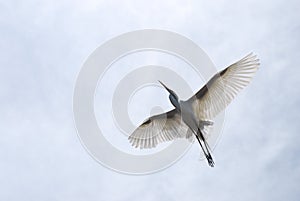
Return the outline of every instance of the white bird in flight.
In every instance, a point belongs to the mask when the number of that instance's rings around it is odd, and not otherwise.
[[[161,114],[152,116],[144,121],[128,138],[132,146],[143,148],[153,148],[159,143],[173,140],[177,138],[184,138],[191,139],[194,135],[198,141],[210,167],[214,167],[214,161],[211,155],[211,149],[207,142],[208,135],[205,131],[205,127],[214,125],[212,119],[224,109],[233,100],[237,93],[247,86],[260,65],[256,55],[252,53],[214,75],[194,96],[185,101],[179,100],[177,94],[159,81],[162,85],[169,93],[169,99],[175,109]]]

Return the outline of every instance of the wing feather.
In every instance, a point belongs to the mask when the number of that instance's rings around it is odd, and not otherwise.
[[[192,136],[188,130],[190,129],[186,125],[182,120],[180,115],[175,109],[165,113],[153,116],[148,119],[137,128],[128,138],[133,147],[140,147],[141,149],[146,148],[151,148],[156,147],[158,143],[169,141],[173,140],[177,138],[191,138]]]
[[[194,96],[187,100],[192,105],[195,112],[196,116],[199,120],[212,119],[223,110],[224,110],[229,103],[233,100],[238,93],[240,91],[248,85],[259,66],[259,59],[257,59],[257,56],[251,53],[240,60],[221,71],[213,76],[204,87],[201,88]]]

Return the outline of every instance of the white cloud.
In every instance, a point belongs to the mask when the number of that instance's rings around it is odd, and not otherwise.
[[[299,160],[299,139],[298,110],[300,99],[298,89],[299,27],[299,3],[295,1],[230,1],[189,1],[185,3],[177,1],[156,1],[149,3],[145,1],[108,1],[57,1],[50,3],[35,1],[18,2],[2,1],[0,12],[0,53],[0,90],[1,94],[0,139],[0,153],[1,163],[0,174],[1,200],[138,200],[155,200],[159,199],[182,200],[296,200],[299,196],[298,185],[300,177]],[[200,45],[211,57],[219,69],[224,67],[250,51],[255,51],[261,59],[261,67],[252,83],[229,107],[223,135],[214,153],[217,167],[210,169],[205,162],[198,162],[199,147],[195,144],[186,156],[172,167],[156,174],[144,176],[120,175],[99,165],[84,151],[77,138],[72,117],[72,96],[74,82],[82,64],[86,58],[95,48],[108,39],[125,32],[143,28],[157,28],[171,30],[187,36]]]

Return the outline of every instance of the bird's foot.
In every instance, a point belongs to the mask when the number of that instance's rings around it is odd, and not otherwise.
[[[209,166],[214,167],[215,164],[210,154],[206,156]]]

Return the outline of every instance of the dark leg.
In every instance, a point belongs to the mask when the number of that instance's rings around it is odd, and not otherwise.
[[[198,129],[198,133],[196,134],[199,134],[201,138],[201,139],[200,141],[200,139],[198,135],[196,135],[196,137],[204,153],[209,165],[212,167],[214,167],[214,162],[209,150],[206,142],[200,130],[201,129]],[[204,148],[201,142],[201,141],[202,140],[205,146],[206,150]]]

